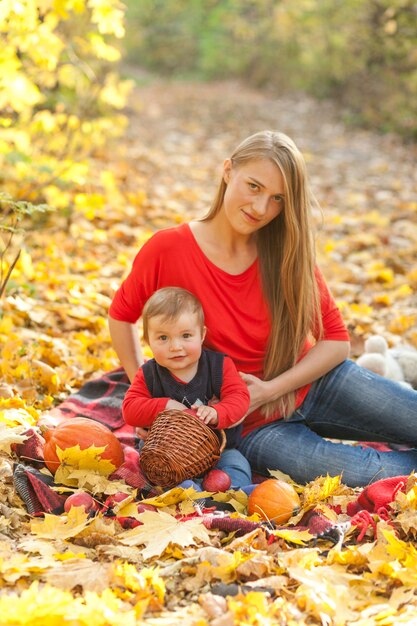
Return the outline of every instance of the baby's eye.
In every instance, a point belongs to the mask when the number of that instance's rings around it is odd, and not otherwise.
[[[166,341],[168,337],[166,336],[168,335],[160,335],[159,338],[159,340],[164,341]]]
[[[192,334],[190,333],[183,333],[183,338],[186,339],[191,338],[192,336]]]

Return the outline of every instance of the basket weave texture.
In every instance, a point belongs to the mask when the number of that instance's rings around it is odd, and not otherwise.
[[[150,483],[166,488],[172,487],[187,479],[197,477],[212,467],[218,460],[226,444],[226,439],[224,431],[215,431],[191,414],[177,409],[162,411],[153,422],[140,453],[140,465]]]

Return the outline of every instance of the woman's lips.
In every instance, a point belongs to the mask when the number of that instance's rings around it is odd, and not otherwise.
[[[244,216],[250,223],[255,223],[253,224],[259,223],[260,219],[258,218],[257,218],[244,210],[242,210],[242,212]]]

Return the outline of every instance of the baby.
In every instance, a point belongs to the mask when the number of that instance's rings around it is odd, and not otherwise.
[[[246,384],[242,381],[232,360],[222,353],[202,348],[206,332],[202,306],[199,300],[187,290],[176,287],[166,287],[156,291],[145,304],[142,315],[144,340],[149,344],[154,356],[139,369],[123,401],[123,417],[127,424],[148,429],[160,412],[167,409],[192,409],[197,417],[210,426],[225,430],[228,444],[215,467],[229,473],[233,488],[244,487],[251,483],[251,469],[245,457],[233,447],[239,443],[242,426],[236,426],[242,421],[249,407],[250,398]]]

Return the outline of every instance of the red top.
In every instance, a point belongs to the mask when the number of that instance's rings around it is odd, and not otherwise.
[[[257,260],[241,274],[232,275],[219,268],[206,257],[198,245],[188,224],[158,231],[145,243],[136,256],[130,273],[116,292],[109,312],[113,319],[133,323],[139,319],[145,302],[157,289],[168,286],[177,286],[190,290],[201,302],[204,310],[207,333],[204,344],[207,348],[224,352],[232,358],[238,370],[263,378],[263,361],[270,329],[270,315],[262,291],[260,274]],[[349,336],[340,313],[321,273],[317,268],[316,273],[320,294],[323,325],[323,339],[349,341]],[[258,410],[253,412],[245,419],[244,434],[265,423],[265,417]],[[300,406],[311,386],[307,385],[297,391],[296,406]],[[302,354],[313,346],[310,342],[306,341]]]
[[[217,428],[222,429],[229,428],[242,419],[249,406],[249,393],[246,385],[239,375],[233,362],[229,357],[225,356],[223,362],[222,385],[220,392],[220,401],[213,405],[217,412],[218,418]],[[159,398],[153,398],[150,393],[145,381],[141,367],[136,374],[131,386],[127,392],[123,402],[123,416],[126,423],[134,426],[149,427],[159,413],[165,409],[169,398],[165,397]],[[181,382],[178,378],[171,374],[175,378]]]

